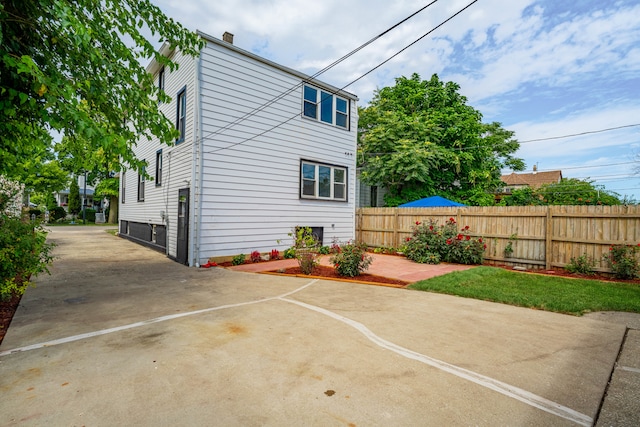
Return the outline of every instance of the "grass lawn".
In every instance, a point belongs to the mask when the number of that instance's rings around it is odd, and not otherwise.
[[[409,286],[410,289],[442,293],[550,311],[577,315],[597,311],[620,311],[640,313],[640,285],[584,279],[576,279],[521,273],[493,267],[481,266],[468,270],[455,272],[418,282]]]

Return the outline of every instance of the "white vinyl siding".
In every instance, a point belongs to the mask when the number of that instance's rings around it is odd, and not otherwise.
[[[121,219],[146,223],[166,224],[168,255],[176,256],[177,195],[180,188],[191,188],[190,221],[194,230],[189,256],[192,265],[194,252],[199,249],[199,255],[195,262],[203,263],[210,257],[234,255],[254,251],[267,252],[275,248],[282,250],[292,245],[288,235],[295,226],[323,227],[325,244],[335,240],[346,241],[355,237],[355,164],[357,117],[356,101],[346,94],[333,95],[333,126],[328,126],[319,119],[311,120],[301,114],[304,76],[256,57],[224,42],[209,39],[199,58],[199,71],[195,60],[175,54],[180,66],[176,71],[165,70],[165,92],[174,96],[173,102],[162,105],[162,111],[172,120],[177,116],[176,95],[186,85],[185,139],[183,143],[169,147],[160,145],[155,141],[141,141],[136,148],[138,158],[152,159],[158,149],[162,149],[162,186],[147,185],[144,203],[127,204],[121,212]],[[343,200],[339,201],[301,198],[300,167],[302,160],[320,165],[328,165],[344,171],[344,185],[339,175],[330,190],[335,195],[344,192]],[[317,83],[314,87],[327,93],[338,93],[337,89]],[[161,219],[161,211],[166,213],[166,222]],[[193,143],[201,137],[201,145]],[[338,106],[336,99],[345,100]],[[195,102],[201,100],[198,110]],[[347,114],[338,119],[340,112]],[[196,75],[200,76],[197,86]]]
[[[344,241],[355,238],[355,187],[356,117],[348,117],[347,130],[301,117],[301,101],[303,94],[302,79],[210,42],[202,55],[202,106],[204,146],[204,161],[201,251],[208,256],[223,256],[254,251],[267,252],[274,248],[283,249],[292,245],[288,234],[296,225],[323,227],[325,244],[333,239]],[[329,203],[325,200],[301,198],[300,170],[302,160],[335,166],[344,171],[344,187],[340,182],[337,193],[344,189],[343,201]],[[288,91],[287,95],[256,113],[252,111]],[[344,98],[351,111],[356,111],[355,101]],[[248,114],[239,124],[225,129],[229,124]]]
[[[122,205],[119,210],[119,220],[166,226],[168,255],[175,256],[176,252],[176,226],[178,206],[178,189],[190,187],[192,176],[194,110],[195,62],[193,58],[183,56],[179,51],[174,53],[172,60],[177,61],[180,65],[176,71],[165,67],[165,92],[172,97],[171,101],[160,105],[160,110],[174,123],[177,109],[177,95],[182,89],[186,89],[185,134],[184,141],[177,145],[168,146],[160,143],[156,138],[150,141],[143,139],[133,148],[138,159],[155,159],[157,151],[162,150],[162,185],[156,186],[155,180],[156,176],[152,175],[154,182],[147,182],[145,188],[145,198],[144,203],[135,203],[136,199],[137,172],[132,170],[127,171],[127,203]]]

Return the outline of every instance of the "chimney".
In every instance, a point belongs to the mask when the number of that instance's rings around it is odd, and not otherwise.
[[[537,172],[537,164],[533,165],[533,174],[536,174]]]
[[[228,32],[224,32],[223,36],[222,37],[223,41],[227,42],[228,43],[233,44],[233,41],[234,35]]]

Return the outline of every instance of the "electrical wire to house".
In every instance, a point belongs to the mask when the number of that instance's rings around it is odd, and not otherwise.
[[[310,76],[306,81],[313,82],[316,78],[362,50],[374,42],[386,35],[428,8],[440,0],[434,0],[429,3],[387,29],[367,41],[340,58]],[[245,120],[257,114],[265,109],[303,86],[305,82],[300,82],[289,89],[279,94],[275,97],[255,108],[238,118],[222,127],[203,136],[203,140],[211,139],[209,137],[221,134]]]
[[[350,86],[390,61],[432,33],[462,13],[480,0],[473,0],[461,9],[456,12],[412,42],[372,68],[357,78],[336,90],[328,91],[326,96],[321,99],[320,104],[325,99],[338,94]],[[229,149],[253,140],[270,132],[278,128],[300,116],[300,112],[285,120],[259,133],[232,144],[226,147],[222,147],[215,149],[203,152],[203,154],[210,154]],[[244,120],[256,114],[249,114]],[[201,140],[210,140],[211,138],[207,137]]]

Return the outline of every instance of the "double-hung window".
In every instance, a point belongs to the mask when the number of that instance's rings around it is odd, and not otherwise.
[[[349,102],[345,99],[331,93],[308,85],[304,85],[303,90],[303,116],[346,129],[349,127]]]
[[[163,93],[165,89],[165,68],[163,67],[159,70],[158,75],[158,88],[160,93]]]
[[[156,162],[155,181],[155,185],[157,186],[161,186],[162,184],[162,151],[161,149],[156,152]]]
[[[138,200],[139,202],[143,202],[145,198],[145,180],[146,168],[142,167],[144,168],[139,172],[138,177]]]
[[[176,142],[176,144],[184,141],[185,137],[186,123],[186,86],[177,94],[177,101],[176,128],[179,132],[179,136]]]
[[[126,174],[124,170],[123,170],[121,174],[120,181],[121,179],[122,186],[121,203],[123,204],[125,203],[126,189]]]
[[[300,192],[301,198],[310,199],[345,201],[347,200],[347,169],[343,167],[329,165],[307,161],[301,161],[301,177]]]

